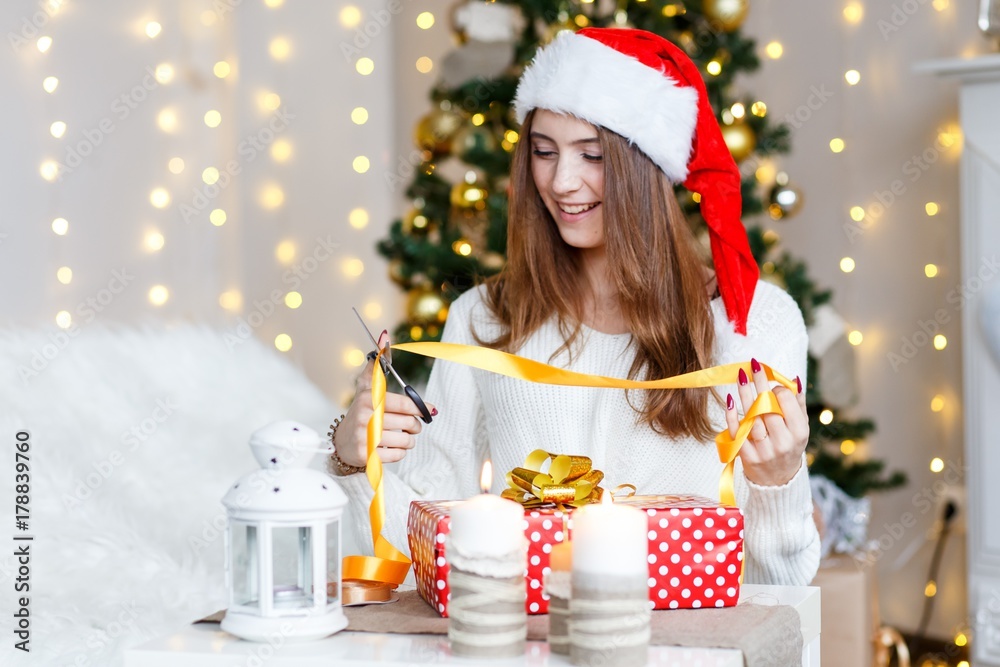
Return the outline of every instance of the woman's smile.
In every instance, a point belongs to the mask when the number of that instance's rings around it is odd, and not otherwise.
[[[600,202],[580,205],[571,205],[560,203],[558,205],[560,216],[564,222],[571,223],[579,221],[595,210],[600,204]]]

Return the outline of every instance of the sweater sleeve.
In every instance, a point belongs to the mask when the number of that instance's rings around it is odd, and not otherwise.
[[[438,408],[440,414],[416,436],[414,447],[400,463],[384,465],[383,483],[386,515],[382,534],[403,553],[409,554],[406,526],[410,502],[419,499],[433,500],[466,498],[478,492],[478,461],[487,444],[476,440],[485,437],[484,418],[480,394],[471,367],[435,360],[423,398]],[[373,554],[373,539],[368,511],[374,493],[366,475],[359,473],[337,478],[349,499],[346,527],[352,531],[351,537],[367,556]],[[477,289],[465,293],[451,305],[442,336],[442,342],[475,344],[470,328],[483,306]]]
[[[786,585],[808,585],[817,572],[820,552],[820,539],[813,518],[813,506],[807,466],[804,453],[801,467],[794,477],[783,486],[760,486],[745,478],[740,461],[736,462],[735,479],[737,499],[745,514],[746,581],[750,583]],[[746,361],[751,355],[789,377],[799,376],[804,385],[806,380],[808,338],[801,311],[789,295],[773,285],[760,282],[748,320],[747,357],[739,360]]]

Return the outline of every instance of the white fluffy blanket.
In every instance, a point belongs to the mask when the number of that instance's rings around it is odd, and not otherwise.
[[[40,665],[119,665],[125,648],[175,630],[197,618],[225,607],[222,529],[226,519],[220,500],[228,485],[256,465],[246,444],[251,431],[275,419],[297,419],[324,434],[335,410],[322,393],[276,351],[250,338],[230,350],[220,332],[192,325],[113,328],[92,326],[70,338],[52,329],[0,330],[0,496],[4,501],[0,517],[0,588],[4,609],[13,611],[15,568],[11,536],[14,532],[14,437],[20,428],[31,431],[31,510],[30,656],[13,649],[13,618],[10,612],[0,616],[0,663]]]

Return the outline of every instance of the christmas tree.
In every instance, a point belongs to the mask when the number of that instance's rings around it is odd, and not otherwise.
[[[453,14],[459,46],[444,59],[438,83],[431,93],[432,108],[414,128],[419,163],[406,191],[413,207],[391,226],[389,236],[378,243],[379,252],[390,261],[390,277],[408,293],[406,318],[394,331],[395,342],[439,340],[450,302],[479,281],[504,267],[507,217],[507,183],[513,149],[519,138],[512,103],[520,73],[536,51],[558,32],[592,26],[641,28],[661,35],[680,45],[701,69],[727,145],[742,170],[743,221],[765,213],[776,219],[795,215],[803,197],[785,175],[771,168],[767,157],[790,150],[788,126],[770,120],[765,102],[732,92],[735,76],[758,69],[755,41],[741,34],[740,27],[749,5],[746,0],[703,0],[665,3],[660,0],[577,1],[557,0],[513,0],[509,2],[468,2]],[[811,471],[828,477],[852,497],[906,483],[901,473],[884,476],[882,461],[851,459],[856,443],[875,429],[868,419],[849,420],[839,413],[853,401],[851,387],[838,386],[834,392],[822,386],[822,355],[809,357],[807,400],[811,429],[808,453]],[[801,307],[807,326],[814,327],[820,318],[836,332],[837,316],[830,313],[830,291],[818,288],[808,276],[806,265],[781,249],[777,233],[752,225],[747,232],[763,278],[784,287]],[[699,211],[697,196],[678,186],[677,197],[708,253],[707,231]],[[430,360],[417,355],[400,355],[395,362],[408,378],[426,377]],[[835,334],[829,349],[839,349]]]

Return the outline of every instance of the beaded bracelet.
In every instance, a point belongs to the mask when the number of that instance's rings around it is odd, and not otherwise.
[[[330,438],[333,450],[329,461],[336,466],[336,470],[340,475],[344,476],[366,471],[366,466],[354,466],[346,464],[339,456],[336,450],[335,435],[338,427],[347,415],[343,414],[338,418],[334,419],[334,423],[330,427],[328,434]]]

